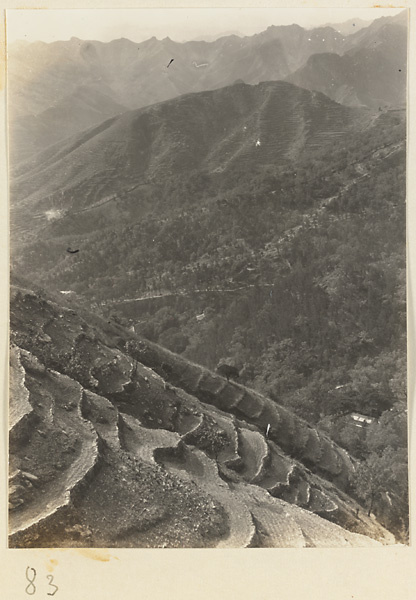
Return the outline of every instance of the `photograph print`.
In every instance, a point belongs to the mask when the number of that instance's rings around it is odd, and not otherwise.
[[[185,9],[51,10],[7,10],[8,140],[10,215],[10,348],[8,528],[10,548],[247,548],[374,547],[409,544],[406,339],[406,206],[407,10],[397,9]]]

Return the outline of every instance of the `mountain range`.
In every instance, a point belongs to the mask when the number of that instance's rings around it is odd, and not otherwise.
[[[12,293],[11,297],[10,546],[236,547],[370,545],[408,540],[406,365],[406,258],[405,254],[406,144],[405,84],[406,64],[405,12],[392,19],[380,19],[348,36],[332,28],[271,27],[252,37],[225,36],[212,42],[176,42],[152,38],[138,45],[123,39],[106,44],[73,38],[68,42],[21,44],[9,55],[11,161],[10,169]],[[225,380],[218,366],[227,366],[239,382]]]
[[[222,37],[212,42],[201,41],[178,43],[167,38],[160,40],[152,38],[138,45],[124,38],[105,43],[74,38],[66,42],[20,44],[9,50],[8,65],[9,104],[12,160],[18,162],[57,141],[124,111],[149,105],[187,93],[220,88],[241,80],[249,85],[288,78],[296,84],[329,94],[331,98],[348,104],[370,106],[403,104],[405,91],[406,55],[406,12],[395,17],[379,19],[354,34],[344,35],[329,26],[308,30],[297,25],[285,26],[270,26],[265,32],[241,38],[234,35]],[[381,69],[382,76],[379,82],[370,76]]]

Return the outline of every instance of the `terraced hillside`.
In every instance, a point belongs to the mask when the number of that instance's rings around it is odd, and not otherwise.
[[[19,286],[12,288],[11,329],[10,494],[10,547],[77,547],[100,546],[137,547],[252,547],[365,546],[394,542],[394,538],[347,495],[349,476],[356,468],[347,454],[314,428],[261,395],[226,380],[128,332],[116,324],[56,302]]]

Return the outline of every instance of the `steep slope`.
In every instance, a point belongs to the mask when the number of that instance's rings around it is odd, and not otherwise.
[[[179,43],[167,38],[158,41],[155,37],[138,44],[124,38],[105,43],[74,38],[65,42],[23,44],[10,44],[8,56],[9,113],[10,127],[10,153],[12,164],[18,164],[55,142],[96,124],[125,110],[139,108],[187,93],[221,88],[240,80],[250,84],[293,77],[290,81],[328,94],[333,99],[352,105],[359,103],[370,106],[381,102],[394,103],[402,99],[404,77],[397,78],[397,63],[405,70],[401,47],[405,42],[405,33],[383,39],[384,49],[375,40],[383,28],[395,26],[402,30],[407,27],[407,15],[405,11],[396,17],[376,19],[370,26],[357,30],[352,25],[347,32],[328,26],[307,30],[297,25],[271,26],[265,31],[252,36],[240,37],[233,35],[224,36],[212,42],[198,41]],[[307,61],[312,55],[334,53],[340,56],[365,46],[378,49],[375,56],[364,55],[355,59],[356,76],[352,73],[348,61],[341,61],[341,73],[324,73],[325,65],[315,58],[311,65]],[[381,77],[382,83],[366,83],[366,75],[372,80]],[[332,84],[340,79],[337,90]],[[388,67],[384,73],[384,58]],[[396,82],[400,89],[395,91]]]
[[[62,139],[73,136],[76,132],[81,131],[99,123],[111,117],[125,112],[127,109],[112,98],[111,90],[105,92],[102,85],[91,84],[79,86],[71,93],[55,102],[41,113],[25,115],[11,123],[10,157],[12,164],[23,161],[36,153],[39,149],[49,146]]]
[[[334,53],[328,53],[324,54],[315,54],[310,57],[305,65],[288,77],[287,80],[306,89],[317,90],[326,95],[335,101],[346,104],[350,106],[361,106],[365,105],[364,99],[361,99],[359,94],[355,87],[356,73],[355,75],[353,61],[346,56],[341,56]]]
[[[376,27],[368,27],[354,36],[355,42],[350,49],[341,56],[334,53],[315,54],[310,57],[305,65],[287,77],[287,81],[308,89],[320,91],[336,101],[352,106],[362,105],[372,107],[403,106],[406,100],[407,28],[400,24],[387,22]]]
[[[365,546],[394,541],[391,535],[362,511],[354,501],[326,478],[336,479],[341,488],[348,484],[339,474],[353,468],[351,461],[321,434],[314,432],[322,451],[307,460],[318,469],[316,474],[281,450],[280,445],[301,449],[299,440],[309,427],[277,407],[277,415],[286,428],[274,428],[273,439],[264,439],[262,418],[252,419],[239,403],[240,395],[264,405],[261,412],[266,420],[274,420],[269,400],[228,382],[159,348],[145,344],[121,328],[86,313],[82,315],[26,289],[17,286],[12,291],[11,316],[13,396],[25,395],[24,405],[30,404],[33,415],[27,427],[12,427],[10,438],[10,546],[17,547],[76,546],[165,547]],[[137,361],[138,352],[146,358],[145,362]],[[159,374],[163,372],[175,385]]]
[[[286,82],[267,82],[252,86],[238,84],[215,91],[192,94],[136,111],[131,111],[60,143],[43,152],[15,173],[12,182],[12,223],[22,227],[29,225],[23,211],[29,206],[33,221],[30,226],[31,232],[56,217],[71,215],[111,202],[116,204],[140,186],[159,184],[173,176],[181,176],[197,169],[213,174],[226,172],[233,168],[243,169],[291,163],[318,147],[322,150],[333,142],[334,136],[340,138],[349,131],[355,130],[370,122],[371,116],[367,111],[348,108],[334,103],[322,95],[304,90]]]
[[[360,192],[359,206],[365,211],[370,198],[381,198],[379,193],[359,191],[377,186],[381,173],[393,169],[392,182],[400,165],[405,165],[405,132],[402,113],[350,110],[288,84],[275,83],[256,87],[237,85],[220,91],[188,96],[153,108],[150,112],[131,113],[80,139],[78,148],[68,144],[55,156],[45,153],[46,171],[40,166],[11,184],[12,265],[48,289],[76,292],[82,298],[107,307],[138,322],[142,313],[189,299],[189,317],[193,322],[205,305],[219,311],[214,299],[222,297],[227,305],[256,287],[263,292],[256,302],[259,307],[271,292],[276,295],[275,279],[285,275],[297,256],[302,233],[316,227],[318,235],[327,240],[328,219],[341,235],[349,210],[350,197]],[[224,140],[223,145],[228,149],[238,134],[244,136],[234,146],[234,158],[223,172],[209,171],[207,161],[225,155],[214,139]],[[198,113],[204,106],[212,116],[219,105],[234,109],[242,98],[250,108],[213,123]],[[203,168],[190,171],[183,167],[180,156],[188,156],[189,149],[174,144],[185,135],[192,145],[192,160]],[[159,176],[139,181],[138,169],[152,159]],[[391,188],[387,205],[390,218],[401,210],[401,200]],[[73,156],[80,168],[79,179],[59,167],[63,161],[69,166]],[[343,133],[348,115],[359,115],[352,128]],[[176,163],[174,174],[162,170],[165,164]],[[286,142],[295,159],[283,158]],[[159,341],[178,352],[183,351],[163,339]],[[118,135],[118,154],[111,132]],[[68,247],[80,251],[73,255],[66,251]],[[122,139],[128,125],[127,134],[136,138]],[[188,338],[198,334],[193,326]],[[40,190],[35,189],[35,181],[42,182]],[[143,124],[152,118],[152,128]],[[243,152],[254,159],[246,162]],[[261,131],[260,146],[255,144]],[[57,191],[47,196],[48,188]]]
[[[377,100],[383,100],[386,104],[396,106],[404,106],[406,101],[407,55],[407,22],[396,18],[395,22],[385,24],[373,32],[370,27],[366,36],[345,54],[352,59],[357,69],[357,88],[363,90],[363,96],[367,95],[367,105],[377,103]]]
[[[408,25],[408,10],[406,8],[393,17],[388,17],[384,16],[376,19],[367,27],[360,30],[347,38],[346,39],[345,52],[359,46],[363,43],[370,37],[377,34],[377,32],[387,26],[393,25],[394,26],[400,26],[407,29]]]
[[[66,42],[56,42],[49,44],[39,42],[10,48],[9,63],[9,83],[14,99],[12,109],[14,114],[21,116],[27,114],[39,115],[54,103],[75,92],[80,85],[92,86],[92,90],[98,86],[109,92],[122,104],[132,109],[171,98],[179,94],[216,88],[231,84],[239,77],[244,77],[244,82],[253,84],[263,80],[280,79],[299,66],[313,53],[327,51],[338,52],[343,45],[343,37],[329,27],[308,31],[296,25],[286,26],[271,26],[263,33],[241,38],[235,35],[224,36],[212,42],[194,41],[183,43],[174,42],[168,37],[160,41],[154,37],[138,44],[124,38],[105,43],[74,38]],[[167,70],[167,63],[174,57],[174,63]],[[62,84],[58,87],[53,83],[58,79]]]
[[[240,79],[249,84],[281,79],[300,67],[311,54],[319,52],[341,52],[346,41],[343,36],[329,27],[308,31],[296,25],[284,27],[271,26],[264,32],[250,37],[224,36],[212,42],[197,41],[184,43],[175,42],[167,38],[158,41],[155,37],[138,44],[126,39],[115,40],[109,43],[81,40],[75,37],[66,42],[42,43],[10,46],[8,60],[8,76],[10,99],[9,114],[11,125],[11,155],[14,165],[54,142],[87,128],[120,112],[120,108],[133,109],[159,102],[187,93],[220,88],[229,85]],[[175,61],[167,68],[172,57]]]

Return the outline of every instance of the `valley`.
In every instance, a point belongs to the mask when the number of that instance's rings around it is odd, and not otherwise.
[[[408,543],[406,348],[406,13],[364,24],[349,34],[331,27],[272,26],[255,36],[224,36],[208,43],[150,39],[138,45],[124,38],[107,43],[73,38],[66,42],[22,44],[11,52],[9,86],[15,103],[11,112],[10,215],[11,236],[9,486],[10,547],[105,547],[188,548],[373,546]]]

